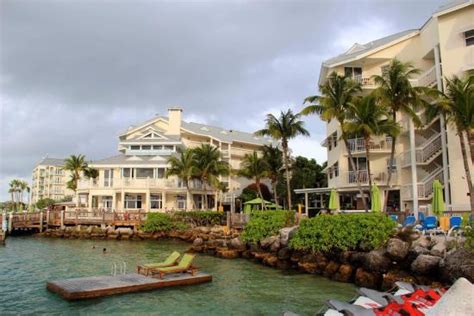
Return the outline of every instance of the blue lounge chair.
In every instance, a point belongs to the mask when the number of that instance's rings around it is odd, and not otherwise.
[[[398,223],[398,216],[396,215],[390,215],[390,217],[394,222]]]
[[[462,217],[458,216],[452,216],[449,221],[450,225],[450,229],[459,229],[461,227],[462,221]]]
[[[437,227],[437,217],[435,216],[427,216],[423,224],[423,230],[429,230],[436,229]]]
[[[423,227],[425,220],[426,216],[425,215],[423,212],[419,212],[418,215],[419,222]]]
[[[412,215],[408,216],[407,216],[404,221],[403,226],[403,227],[410,226],[414,226],[416,222],[416,220],[415,216],[410,216]]]

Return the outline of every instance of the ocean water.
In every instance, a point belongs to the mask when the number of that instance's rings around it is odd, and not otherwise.
[[[327,299],[333,298],[343,300],[350,300],[356,294],[354,285],[335,282],[319,276],[281,271],[242,259],[227,260],[205,255],[198,255],[195,263],[201,270],[213,275],[213,281],[205,284],[163,289],[147,292],[126,294],[82,301],[69,302],[46,290],[46,281],[51,280],[86,276],[111,274],[113,263],[120,264],[127,263],[127,272],[133,272],[138,263],[156,262],[166,257],[173,250],[184,252],[190,245],[183,242],[170,240],[150,241],[124,241],[70,240],[27,237],[9,237],[6,242],[6,246],[0,246],[0,315],[177,315],[280,315],[287,310],[303,315],[314,315],[324,304]],[[107,249],[106,255],[102,251],[103,247]]]

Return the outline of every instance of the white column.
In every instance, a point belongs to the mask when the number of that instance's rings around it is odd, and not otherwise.
[[[414,125],[411,119],[409,121],[409,128],[410,150],[411,173],[412,187],[413,209],[416,219],[418,219],[418,206],[419,208],[418,201],[417,171],[416,158],[415,132]]]
[[[162,193],[162,209],[165,210],[166,210],[166,193],[164,190]]]
[[[92,195],[89,191],[88,200],[88,211],[91,212],[92,210]]]
[[[308,193],[306,192],[304,193],[305,203],[305,213],[307,217],[308,215],[308,203],[309,205],[308,197]]]
[[[444,197],[446,205],[451,205],[450,198],[449,171],[448,164],[447,148],[446,127],[444,116],[440,115],[441,136],[442,148],[443,173],[444,191]],[[441,68],[440,58],[439,45],[436,45],[434,49],[435,65],[435,70],[437,82],[437,88],[439,91],[443,91],[442,77]]]
[[[149,212],[150,210],[151,205],[150,200],[150,190],[148,190],[150,189],[146,190],[145,195],[146,204],[144,209],[145,209],[146,212]]]
[[[118,209],[116,203],[116,193],[115,190],[112,194],[112,210],[115,211]]]

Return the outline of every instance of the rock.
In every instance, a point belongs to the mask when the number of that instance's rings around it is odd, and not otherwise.
[[[283,246],[287,246],[289,241],[297,230],[298,226],[294,226],[292,227],[287,227],[280,229],[279,234],[280,240],[280,244]]]
[[[204,242],[202,239],[203,238],[196,238],[193,242],[193,246],[202,246]]]
[[[411,276],[407,273],[403,271],[392,270],[383,275],[382,286],[382,290],[387,290],[391,289],[395,286],[395,282],[400,281],[402,281],[412,283],[416,283],[416,282],[415,278]]]
[[[274,252],[276,253],[280,248],[280,240],[278,239],[276,239],[275,242],[272,243],[270,247],[270,251]]]
[[[361,266],[365,265],[367,253],[363,252],[353,252],[350,257],[349,259],[349,263],[356,266]]]
[[[318,268],[318,264],[315,262],[304,261],[302,262],[298,262],[298,268],[302,271],[313,274],[317,273],[319,271]]]
[[[404,259],[408,254],[410,246],[409,243],[408,243],[397,238],[390,238],[387,244],[387,253],[390,258],[396,261],[400,261]]]
[[[252,257],[251,252],[248,250],[244,250],[246,251],[243,251],[241,255],[242,255],[242,258],[244,258],[248,259]]]
[[[256,253],[252,253],[252,254],[255,259],[264,261],[266,257],[270,256],[272,254],[265,252],[254,252]]]
[[[266,256],[263,261],[264,264],[272,267],[276,267],[278,260],[278,259],[275,255],[271,255]]]
[[[299,260],[297,264],[299,269],[306,272],[314,274],[315,273],[320,273],[325,270],[328,263],[327,258],[325,258],[322,254],[316,253],[318,254],[309,254],[304,256]]]
[[[291,268],[291,263],[286,260],[278,260],[276,267],[281,270],[287,270]]]
[[[445,258],[440,262],[440,266],[442,273],[442,278],[447,281],[452,281],[461,277],[464,277],[470,281],[474,283],[474,252],[462,248],[448,252]]]
[[[422,254],[429,254],[430,252],[431,251],[427,248],[418,245],[414,247],[411,247],[410,251],[409,252],[411,256],[411,253],[415,254],[415,258],[413,258],[413,260],[417,258],[416,257]]]
[[[289,247],[284,247],[280,249],[277,254],[278,258],[278,259],[282,260],[286,260],[290,259],[291,255],[291,249],[290,251]]]
[[[211,232],[211,229],[208,227],[203,226],[196,228],[202,233],[207,234]]]
[[[262,249],[259,245],[255,243],[251,243],[249,246],[250,253],[251,252],[261,252],[262,250]]]
[[[129,236],[133,235],[133,230],[130,228],[118,228],[115,230],[116,234],[123,236],[125,236],[123,235]]]
[[[216,251],[216,255],[222,258],[228,259],[232,259],[240,257],[239,256],[239,251],[235,249],[222,248],[218,248]]]
[[[351,258],[353,253],[356,253],[352,251],[343,251],[339,256],[339,261],[344,264],[347,264],[351,262]]]
[[[245,248],[245,244],[243,243],[242,242],[239,237],[237,237],[230,240],[230,246],[235,249],[241,249]]]
[[[416,240],[420,238],[421,234],[418,230],[416,230],[411,226],[407,226],[409,227],[404,227],[399,230],[397,234],[397,237],[406,242],[411,242]]]
[[[324,270],[323,275],[326,277],[331,277],[339,270],[340,264],[334,261],[330,261],[326,266]]]
[[[361,287],[374,288],[378,288],[378,286],[380,282],[381,277],[379,275],[369,272],[365,271],[363,268],[359,268],[356,270],[355,277],[355,284]]]
[[[425,248],[429,248],[431,243],[431,238],[427,236],[420,236],[420,237],[412,242],[412,248],[418,246]]]
[[[219,234],[224,232],[224,231],[222,226],[215,226],[210,229],[211,233]]]
[[[353,271],[353,267],[351,265],[347,264],[341,264],[338,270],[333,277],[334,280],[342,282],[349,282],[351,279]]]
[[[192,246],[192,250],[195,252],[198,252],[199,253],[204,251],[204,247],[202,246]]]
[[[411,270],[416,273],[419,274],[427,274],[432,273],[436,271],[439,265],[441,258],[436,256],[428,255],[420,255],[412,262],[411,266]]]
[[[444,240],[437,242],[431,249],[430,253],[435,256],[442,257],[444,257],[445,254],[447,249],[447,242]]]
[[[276,236],[271,236],[266,238],[265,238],[260,241],[260,244],[263,249],[267,249],[278,239],[280,239]]]
[[[298,263],[306,254],[301,251],[297,250],[294,250],[290,258],[290,261],[294,263]]]
[[[368,253],[365,257],[365,264],[364,266],[367,271],[379,272],[382,273],[387,272],[391,265],[391,263],[390,259],[385,256],[385,251],[383,250],[373,250]]]

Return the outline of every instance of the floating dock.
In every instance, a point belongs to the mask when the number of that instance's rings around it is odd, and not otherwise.
[[[134,273],[112,276],[98,276],[77,278],[60,280],[47,282],[47,289],[58,294],[66,300],[75,300],[95,298],[112,295],[153,290],[161,288],[168,287],[199,284],[212,281],[212,276],[209,274],[198,272],[193,275],[187,273],[171,274],[164,276],[163,279],[149,277],[139,274]]]

